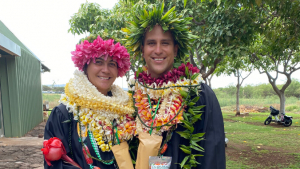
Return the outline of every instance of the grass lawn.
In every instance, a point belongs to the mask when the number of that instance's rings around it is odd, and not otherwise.
[[[227,169],[246,169],[250,168],[267,169],[300,169],[300,101],[293,98],[291,99],[287,98],[286,107],[286,114],[289,116],[293,116],[293,124],[289,127],[272,123],[268,125],[264,125],[264,121],[268,117],[270,112],[259,113],[249,111],[249,116],[235,116],[234,106],[235,102],[231,102],[231,100],[225,99],[219,99],[220,103],[221,103],[224,121],[225,132],[227,132],[226,136],[229,140],[228,146],[226,148],[226,161]],[[268,107],[271,105],[278,109],[280,104],[267,99],[242,99],[241,104],[247,105]],[[50,110],[59,104],[60,94],[43,94],[43,101],[49,101]]]
[[[297,108],[285,113],[289,116],[293,116],[293,124],[289,127],[285,127],[282,125],[276,124],[272,122],[270,125],[264,125],[264,121],[268,116],[270,112],[260,113],[252,113],[250,112],[248,116],[236,116],[234,111],[227,107],[223,109],[223,113],[225,132],[227,132],[226,136],[229,140],[228,148],[226,146],[226,152],[227,168],[261,168],[265,169],[278,168],[291,168],[296,169],[300,168],[300,112]]]
[[[43,93],[43,102],[48,101],[49,103],[49,108],[52,109],[56,106],[59,105],[59,102],[58,102],[61,96],[61,94],[55,94]]]

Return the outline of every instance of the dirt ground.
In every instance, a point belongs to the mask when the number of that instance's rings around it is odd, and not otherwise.
[[[291,154],[288,153],[290,152],[282,152],[282,150],[281,149],[277,149],[273,147],[261,146],[259,150],[257,151],[253,151],[250,149],[252,148],[245,145],[239,144],[233,143],[235,144],[229,142],[227,147],[226,148],[226,157],[230,156],[230,160],[236,161],[240,161],[243,160],[243,163],[249,164],[256,164],[262,167],[258,167],[262,169],[263,169],[267,167],[274,166],[274,164],[278,165],[280,164],[283,166],[290,166],[288,165],[295,161],[295,157]]]
[[[0,169],[9,168],[32,169],[43,169],[43,157],[42,153],[40,149],[42,148],[44,128],[45,126],[45,122],[43,122],[37,126],[23,137],[19,138],[0,138]]]

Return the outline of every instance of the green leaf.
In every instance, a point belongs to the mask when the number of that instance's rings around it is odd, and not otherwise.
[[[72,121],[70,120],[66,120],[61,123],[70,123]]]
[[[203,137],[205,133],[196,133],[198,134],[193,134],[192,137],[195,138]]]
[[[200,119],[201,119],[201,117],[202,113],[200,114],[198,114],[193,117],[193,118]]]
[[[186,6],[187,0],[184,0],[184,9]]]
[[[185,132],[177,131],[176,131],[180,136],[186,139],[190,139],[190,134]]]
[[[192,134],[194,131],[194,127],[185,125],[182,127],[187,128]]]
[[[217,6],[219,6],[221,2],[221,0],[217,0]]]
[[[183,152],[187,154],[191,154],[191,151],[186,149],[182,147],[179,148],[183,151]]]
[[[198,142],[204,140],[204,138],[203,137],[199,138],[195,138],[197,137],[193,138],[190,140],[192,141]]]
[[[180,164],[181,168],[185,165],[186,162],[189,158],[189,156],[186,156]]]
[[[188,118],[185,112],[183,112],[183,116],[185,120],[188,120]]]
[[[259,7],[261,4],[262,0],[255,0],[256,3]]]
[[[226,35],[228,36],[232,36],[231,31],[227,31]]]
[[[204,156],[201,154],[193,154],[193,156],[197,157],[198,156]]]
[[[199,110],[203,108],[204,106],[205,108],[205,105],[201,105],[201,106],[194,107],[191,109],[195,110]]]
[[[187,78],[189,78],[189,70],[187,66],[185,68],[185,73]]]
[[[140,66],[136,72],[136,76],[138,79],[139,74],[143,71],[141,67]]]
[[[190,147],[195,150],[202,152],[203,152],[205,151],[195,146],[191,145]]]
[[[193,115],[195,115],[194,111],[192,110],[194,109],[189,108],[188,111],[190,113]]]
[[[192,106],[196,104],[197,103],[191,102],[188,104],[188,106]]]
[[[148,25],[149,21],[148,20],[144,22],[141,26],[141,27],[146,28]]]
[[[184,120],[183,120],[181,120],[181,122],[190,127],[193,125],[188,121]]]
[[[195,80],[197,78],[200,73],[195,73],[197,74],[193,74],[191,78],[193,80]]]
[[[181,90],[179,91],[182,97],[185,98],[189,95],[188,94],[186,91]]]
[[[174,11],[175,7],[176,6],[172,7],[167,13],[166,11],[166,14],[160,19],[163,20],[168,17],[169,14]]]
[[[190,147],[198,151],[204,152],[204,148],[203,148],[193,141],[189,142],[193,145]],[[192,147],[194,147],[198,148],[196,149]]]
[[[182,63],[174,62],[173,67],[178,68],[181,64]]]
[[[191,102],[197,102],[198,101],[200,97],[198,96],[194,98],[194,100],[193,98]]]

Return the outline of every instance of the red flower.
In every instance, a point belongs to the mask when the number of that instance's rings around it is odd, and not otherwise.
[[[167,143],[165,144],[164,144],[163,148],[161,150],[160,154],[164,154],[168,147]]]
[[[197,73],[201,72],[200,71],[197,67],[193,67],[193,65],[188,62],[186,65],[183,62],[177,69],[175,68],[158,78],[152,78],[150,74],[149,74],[145,71],[139,73],[138,80],[139,82],[144,83],[144,82],[149,85],[150,85],[155,82],[158,86],[162,85],[163,83],[167,83],[170,81],[174,83],[176,83],[178,79],[180,79],[181,76],[185,77],[185,70],[187,66],[189,70],[189,72],[192,72],[192,74]],[[136,78],[136,73],[135,75],[135,80]]]
[[[56,161],[60,159],[61,159],[81,169],[81,168],[79,165],[66,155],[66,151],[63,144],[59,138],[55,137],[53,137],[48,140],[44,140],[43,145],[44,148],[43,148],[40,150],[44,152],[43,153],[45,160],[49,166],[52,166],[51,161]]]

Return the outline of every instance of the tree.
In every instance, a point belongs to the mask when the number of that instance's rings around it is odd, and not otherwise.
[[[64,92],[65,87],[54,87],[53,90],[55,92]]]
[[[239,3],[234,4],[230,4],[225,1],[207,1],[199,3],[195,3],[194,1],[172,0],[165,0],[166,7],[166,11],[175,6],[177,11],[182,15],[188,17],[193,17],[193,23],[190,28],[194,35],[200,37],[195,42],[193,49],[191,49],[189,61],[200,69],[202,76],[204,80],[213,73],[215,69],[225,56],[238,57],[244,53],[246,49],[245,46],[251,42],[252,36],[260,24],[255,23],[255,12],[247,8],[242,8]],[[161,0],[157,1],[149,0],[123,0],[116,4],[112,10],[101,9],[99,5],[92,3],[88,3],[82,4],[78,12],[71,17],[69,31],[75,34],[80,34],[86,32],[88,32],[101,35],[101,37],[112,37],[122,42],[126,35],[125,33],[121,31],[121,28],[126,27],[127,21],[130,21],[132,16],[130,12],[142,7],[149,8],[162,2]],[[137,65],[132,64],[132,71],[135,71]],[[136,62],[135,58],[132,58],[132,63]]]
[[[46,85],[42,85],[42,91],[51,91],[52,89],[52,88]]]
[[[299,34],[300,24],[300,12],[299,14],[300,6],[300,1],[293,0],[289,1],[281,1],[279,0],[274,2],[272,1],[264,1],[261,6],[260,10],[265,17],[267,22],[260,27],[262,27],[262,31],[256,35],[255,41],[251,49],[250,59],[253,64],[261,73],[265,73],[267,75],[269,82],[276,93],[280,99],[280,113],[285,114],[285,91],[292,82],[291,74],[300,69],[300,64],[299,66],[300,58],[300,38]],[[286,76],[286,82],[280,90],[276,84],[276,81],[279,74]],[[275,76],[270,73],[275,71]]]
[[[215,74],[218,76],[222,74],[231,75],[233,74],[236,78],[237,76],[236,93],[236,115],[240,115],[240,106],[239,102],[240,94],[240,89],[244,81],[252,72],[252,68],[251,63],[249,59],[249,57],[245,56],[244,57],[240,57],[236,59],[234,59],[231,57],[225,57],[225,59],[220,64],[216,70]],[[250,73],[243,74],[243,71],[246,71]]]
[[[96,3],[91,3],[87,2],[81,5],[77,13],[74,14],[69,21],[70,27],[68,31],[75,35],[76,34],[80,35],[81,34],[93,34],[100,35],[102,39],[106,39],[113,38],[116,42],[120,42],[124,46],[124,40],[127,34],[120,29],[126,27],[126,24],[131,17],[131,9],[133,8],[133,4],[129,2],[123,2],[121,1],[115,5],[112,10],[102,9],[100,5]],[[135,72],[138,65],[134,64],[136,60],[132,59],[132,63],[130,69],[131,71]],[[125,74],[128,82],[130,76],[129,72]],[[143,6],[143,3],[139,3],[135,7]]]
[[[242,4],[238,3],[229,3],[229,1],[223,1],[219,0],[211,1],[204,1],[198,2],[182,0],[172,1],[164,1],[170,5],[168,6],[176,6],[176,10],[181,12],[182,15],[192,17],[194,18],[191,27],[193,34],[199,37],[194,43],[194,46],[189,55],[190,61],[193,65],[199,68],[204,80],[214,72],[220,62],[227,56],[236,59],[241,56],[245,56],[248,50],[247,46],[253,41],[254,33],[259,30],[260,24],[257,23],[256,14],[254,9],[247,8],[243,8]]]

